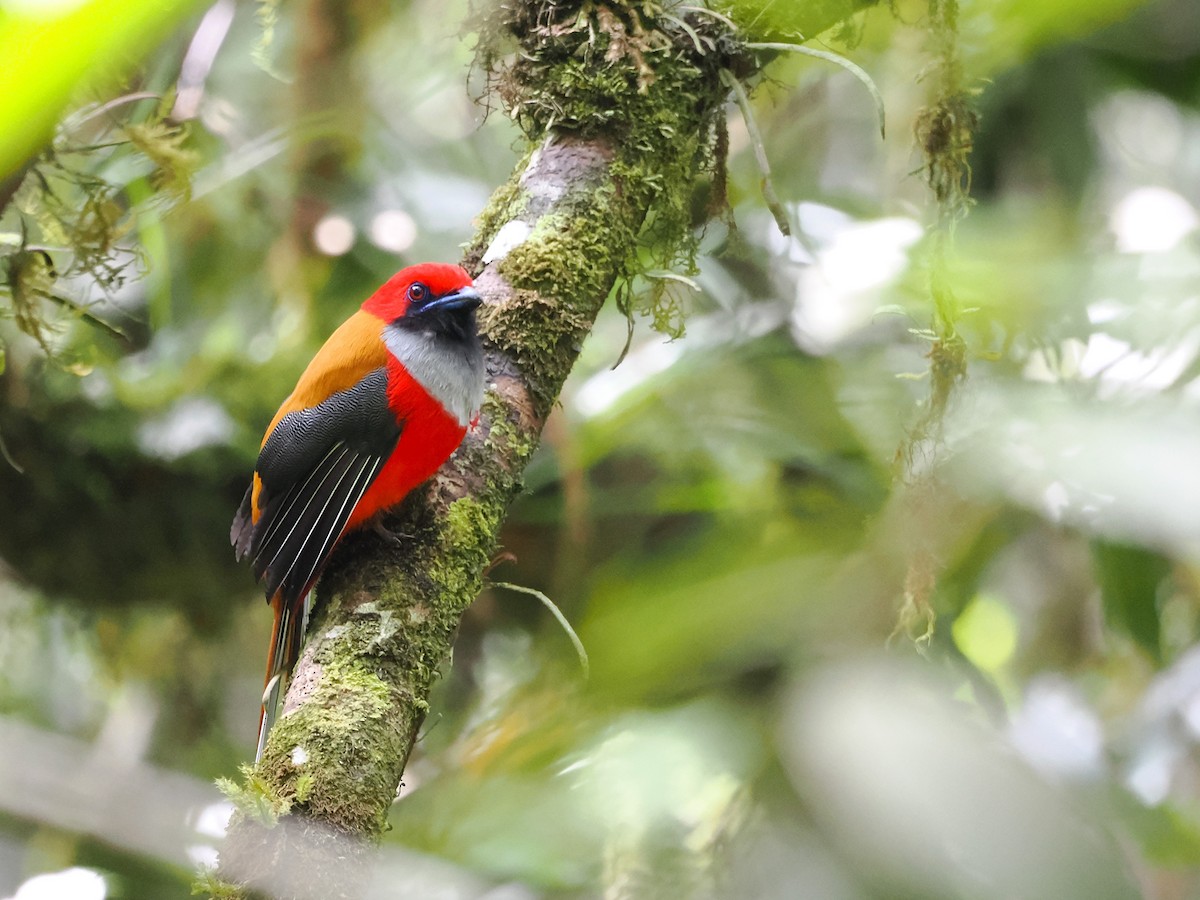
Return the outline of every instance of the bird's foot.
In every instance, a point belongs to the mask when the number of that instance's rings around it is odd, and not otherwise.
[[[403,546],[407,542],[413,540],[414,536],[403,532],[395,531],[389,529],[385,527],[381,520],[376,519],[372,525],[373,531],[383,540],[396,546]]]

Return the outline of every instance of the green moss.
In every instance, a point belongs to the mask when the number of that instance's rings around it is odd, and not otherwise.
[[[480,323],[491,341],[519,364],[539,402],[539,412],[545,415],[558,392],[562,377],[569,369],[587,332],[590,322],[604,297],[592,295],[592,312],[572,310],[569,306],[559,306],[555,297],[536,290],[518,288],[513,291],[501,314]]]
[[[385,733],[398,730],[387,718],[394,705],[390,690],[383,680],[360,660],[345,661],[335,658],[323,661],[313,698],[281,718],[275,725],[260,767],[279,788],[279,799],[293,810],[354,833],[380,834],[388,807],[379,800],[387,792],[377,783],[382,766],[353,764],[355,759],[367,764],[373,747],[396,745]],[[375,772],[375,777],[360,777],[360,772]]]
[[[634,183],[641,175],[617,163],[612,170],[620,180],[587,185],[577,185],[573,196],[565,199],[555,212],[539,217],[527,239],[504,258],[501,270],[510,283],[519,288],[527,288],[557,299],[572,314],[594,309],[595,302],[607,295],[616,269],[625,259],[624,249],[634,243],[639,222],[633,220],[629,198],[636,189]],[[586,328],[588,323],[575,322],[576,328]]]
[[[426,652],[419,654],[416,660],[420,668],[418,676],[425,684],[431,682],[442,659],[446,643],[457,627],[462,612],[473,600],[480,588],[482,571],[489,560],[502,519],[502,510],[493,504],[469,498],[461,498],[449,505],[436,546],[423,560],[419,595],[428,598],[427,602],[410,607],[410,622],[415,609],[423,636],[428,636]]]
[[[656,327],[675,337],[682,331],[682,310],[662,279],[648,281],[644,289],[638,275],[653,268],[695,272],[697,241],[692,222],[692,194],[698,174],[714,167],[715,121],[721,116],[719,71],[740,56],[736,43],[716,18],[694,15],[685,29],[675,13],[668,14],[654,1],[522,4],[501,14],[499,26],[484,34],[480,55],[502,102],[534,142],[551,130],[587,138],[601,137],[617,150],[608,183],[584,186],[577,198],[567,198],[554,213],[533,223],[533,233],[503,261],[502,272],[514,286],[537,292],[552,302],[542,306],[532,299],[507,322],[493,325],[490,332],[500,347],[514,352],[527,372],[533,370],[536,389],[555,393],[558,384],[537,384],[538,371],[561,371],[564,353],[570,361],[597,308],[617,278],[622,310],[647,312]],[[513,41],[520,51],[509,57],[502,52]],[[529,334],[540,334],[539,346],[528,346]]]
[[[444,540],[447,545],[457,551],[474,548],[493,539],[499,528],[503,518],[492,505],[467,497],[454,501],[448,508],[444,526]]]
[[[513,459],[521,468],[530,459],[540,443],[539,435],[524,428],[510,418],[509,408],[496,393],[488,392],[485,397],[480,416],[488,423],[488,433],[485,447],[490,458],[504,458]]]
[[[192,885],[191,891],[192,895],[208,896],[212,900],[244,900],[248,896],[243,887],[221,879],[214,870],[205,869],[200,872]]]
[[[511,114],[532,134],[541,136],[550,126],[590,135],[624,122],[621,113],[624,105],[623,100],[630,92],[637,90],[636,73],[626,66],[602,65],[572,57],[554,68],[553,95],[522,91],[511,108]]]
[[[315,780],[311,773],[304,773],[297,778],[295,784],[295,801],[302,804],[307,802],[311,795]]]
[[[664,52],[672,43],[654,24],[659,9],[655,0],[612,0],[604,5],[586,0],[549,0],[499,7],[483,21],[478,53],[481,66],[489,75],[493,91],[511,116],[535,142],[553,126],[590,136],[626,122],[623,112],[629,94],[644,92],[657,76],[651,57]],[[510,57],[508,51],[514,42],[520,47],[516,57]]]
[[[275,826],[280,818],[290,810],[290,802],[276,794],[268,781],[257,774],[248,766],[242,766],[241,771],[245,783],[240,785],[230,779],[220,778],[216,779],[216,786],[233,804],[237,813],[249,820],[269,828]]]

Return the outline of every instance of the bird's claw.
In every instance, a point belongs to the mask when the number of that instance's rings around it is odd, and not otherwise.
[[[397,546],[402,546],[407,542],[413,540],[414,536],[403,532],[393,531],[385,527],[381,520],[374,520],[372,527],[375,533],[381,538],[387,542]]]

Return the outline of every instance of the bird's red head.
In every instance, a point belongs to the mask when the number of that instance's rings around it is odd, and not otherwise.
[[[424,263],[403,268],[383,285],[361,306],[363,310],[387,322],[438,310],[473,309],[479,305],[480,299],[473,287],[472,279],[464,269],[457,265],[438,263]]]

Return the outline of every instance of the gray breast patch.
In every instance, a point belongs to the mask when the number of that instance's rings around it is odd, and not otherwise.
[[[482,354],[478,341],[474,336],[465,341],[434,331],[390,324],[384,327],[383,336],[387,348],[407,369],[410,374],[453,416],[466,428],[481,406],[484,390],[484,370]]]

